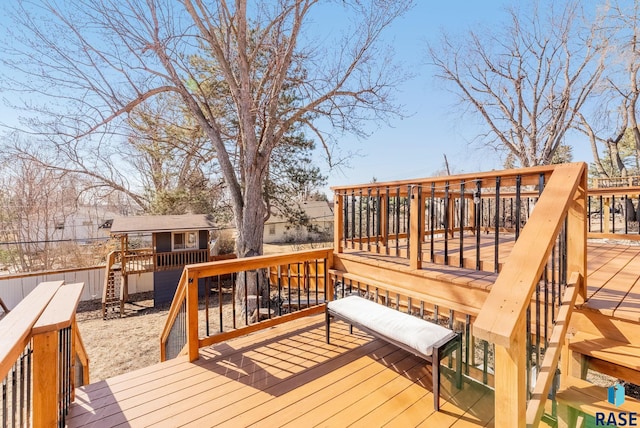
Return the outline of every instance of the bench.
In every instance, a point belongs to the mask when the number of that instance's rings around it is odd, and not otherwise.
[[[350,324],[350,333],[354,325],[361,330],[395,345],[416,355],[430,362],[432,366],[434,409],[439,412],[440,380],[440,361],[447,355],[456,350],[456,388],[461,389],[462,361],[462,345],[461,334],[439,325],[376,303],[357,295],[353,295],[340,299],[327,302],[325,309],[326,317],[326,341],[330,344],[330,316],[342,320]]]

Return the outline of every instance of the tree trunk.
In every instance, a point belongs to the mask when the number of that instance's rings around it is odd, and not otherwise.
[[[238,235],[236,243],[238,257],[242,258],[262,255],[263,251],[263,239],[265,208],[262,196],[262,186],[263,178],[256,170],[253,174],[246,174],[247,180],[245,184],[241,214],[241,218],[236,220],[238,231]],[[248,310],[251,314],[255,309],[255,298],[245,300],[245,296],[256,296],[259,294],[258,285],[258,276],[255,271],[247,272],[245,281],[245,275],[239,275],[236,290],[236,302],[242,309],[243,313]],[[252,307],[248,308],[250,302],[252,303]]]

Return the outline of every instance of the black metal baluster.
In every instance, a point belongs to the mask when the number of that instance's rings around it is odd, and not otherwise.
[[[344,195],[339,195],[338,193],[337,197],[342,197],[343,201],[343,219],[344,241],[344,247],[348,247],[349,224],[348,198],[346,193],[346,191]]]
[[[396,193],[396,216],[395,220],[396,224],[395,228],[396,240],[396,257],[400,256],[399,255],[399,250],[400,228],[400,187],[398,186]]]
[[[430,239],[430,260],[433,264],[435,261],[435,250],[434,246],[435,240],[436,222],[435,217],[435,184],[433,181],[431,184],[430,207]]]
[[[476,190],[474,196],[475,215],[476,243],[476,270],[481,270],[480,251],[481,231],[482,209],[481,180],[476,180]]]
[[[355,190],[352,190],[351,195],[351,206],[352,204],[351,211],[351,248],[355,250],[355,245],[354,241],[355,241],[356,232],[355,227],[356,229],[355,214],[356,207],[355,200]]]
[[[390,251],[389,250],[389,239],[391,212],[390,199],[390,189],[387,185],[385,195],[385,202],[386,200],[385,207],[385,234],[384,238],[385,250],[385,255],[389,255]]]
[[[603,225],[604,211],[603,200],[603,196],[601,195],[599,196],[600,210],[600,233],[602,233],[604,232]]]
[[[359,189],[359,193],[358,214],[358,234],[359,246],[359,250],[363,250],[362,240],[363,236],[362,231],[363,227],[362,226],[362,215],[363,193],[362,189]]]
[[[460,215],[459,220],[459,260],[459,267],[464,267],[464,242],[463,237],[464,237],[465,199],[464,197],[465,193],[465,185],[464,181],[461,181],[460,186],[460,199],[459,197],[460,204],[459,211]]]
[[[375,218],[374,225],[375,223],[374,232],[376,239],[376,253],[380,253],[380,247],[381,225],[381,220],[382,216],[381,209],[381,203],[380,188],[376,186],[376,191]]]
[[[237,275],[233,273],[231,274],[232,292],[232,297],[231,299],[232,303],[233,325],[233,329],[237,329],[236,316],[237,318],[236,311],[236,297],[235,299],[236,293],[236,285]]]
[[[447,180],[445,183],[444,206],[444,264],[447,265],[449,264],[448,249],[449,219],[449,183]]]
[[[494,224],[495,222],[494,245],[494,272],[497,273],[499,272],[499,224],[500,202],[500,191],[501,177],[497,175],[496,179],[495,198],[495,217]]]
[[[516,221],[515,228],[515,240],[519,239],[521,220],[521,175],[516,175],[516,206],[515,223]]]
[[[367,251],[371,251],[370,243],[371,243],[370,215],[371,215],[370,211],[371,199],[371,188],[367,188],[367,195],[366,216],[366,229],[367,247]]]
[[[628,234],[628,223],[627,219],[629,218],[628,215],[627,211],[628,209],[628,199],[627,201],[628,195],[625,194],[624,197],[624,208],[623,212],[624,218],[623,217],[625,234]]]
[[[610,208],[609,207],[610,212],[610,216],[612,220],[612,229],[611,233],[615,233],[615,222],[616,210],[615,199],[615,195],[612,195],[612,202]]]
[[[318,267],[318,259],[315,259],[314,264],[315,262],[315,303],[316,305],[319,304],[318,287],[319,282]]]
[[[206,277],[204,283],[205,281],[205,323],[206,337],[210,336],[210,319],[209,315],[210,293],[210,277]]]
[[[526,312],[526,343],[525,347],[526,351],[526,387],[527,397],[530,397],[531,392],[531,370],[532,366],[531,361],[531,349],[532,345],[531,340],[531,311],[530,307],[527,307]]]

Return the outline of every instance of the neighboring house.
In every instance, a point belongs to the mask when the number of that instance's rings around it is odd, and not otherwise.
[[[333,236],[333,226],[334,218],[332,204],[326,201],[308,201],[301,204],[299,208],[303,209],[309,221],[309,225],[296,225],[289,223],[285,217],[273,215],[265,222],[263,239],[265,243],[306,242],[320,240],[324,238]]]

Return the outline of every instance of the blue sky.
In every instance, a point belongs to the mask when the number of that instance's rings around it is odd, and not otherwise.
[[[453,34],[463,35],[469,28],[477,29],[479,25],[490,27],[498,25],[506,19],[505,6],[509,3],[501,0],[452,0],[442,1],[416,0],[416,5],[409,13],[393,23],[385,35],[385,40],[393,46],[397,59],[415,73],[415,77],[397,90],[397,101],[405,106],[406,119],[392,121],[392,127],[382,124],[371,124],[369,138],[361,139],[347,135],[339,139],[341,150],[359,152],[360,156],[351,158],[349,166],[340,170],[329,171],[324,158],[318,154],[317,162],[328,176],[327,192],[330,186],[370,182],[374,177],[379,181],[384,181],[431,176],[444,167],[444,153],[448,158],[452,171],[458,173],[502,169],[502,161],[497,153],[469,144],[481,132],[477,123],[471,123],[469,117],[463,117],[454,104],[453,96],[432,75],[432,69],[426,65],[426,44],[437,40],[443,28]],[[591,156],[586,139],[574,144],[574,160],[591,162]],[[0,114],[4,123],[15,122],[16,113],[1,105]],[[337,19],[331,9],[325,14],[318,15],[320,20],[326,20],[327,26]],[[0,25],[8,25],[7,19],[0,17]],[[325,22],[317,22],[323,27]]]
[[[393,128],[383,126],[374,130],[368,139],[359,142],[356,138],[346,137],[340,140],[341,147],[347,150],[359,150],[364,156],[352,158],[349,167],[341,171],[325,172],[329,175],[328,186],[371,182],[373,177],[380,181],[433,176],[435,172],[444,168],[443,154],[447,155],[452,172],[457,173],[502,169],[502,161],[497,153],[479,147],[471,142],[478,133],[478,123],[471,123],[469,117],[462,117],[454,103],[454,97],[432,75],[433,70],[426,65],[426,43],[437,41],[442,29],[454,34],[463,34],[470,28],[476,29],[480,26],[492,27],[504,21],[506,17],[504,1],[485,0],[481,1],[462,0],[432,1],[419,0],[413,10],[406,16],[395,22],[385,38],[393,43],[397,59],[408,64],[417,76],[400,88],[397,97],[411,117],[393,122]],[[573,161],[592,161],[587,139],[573,143]]]

